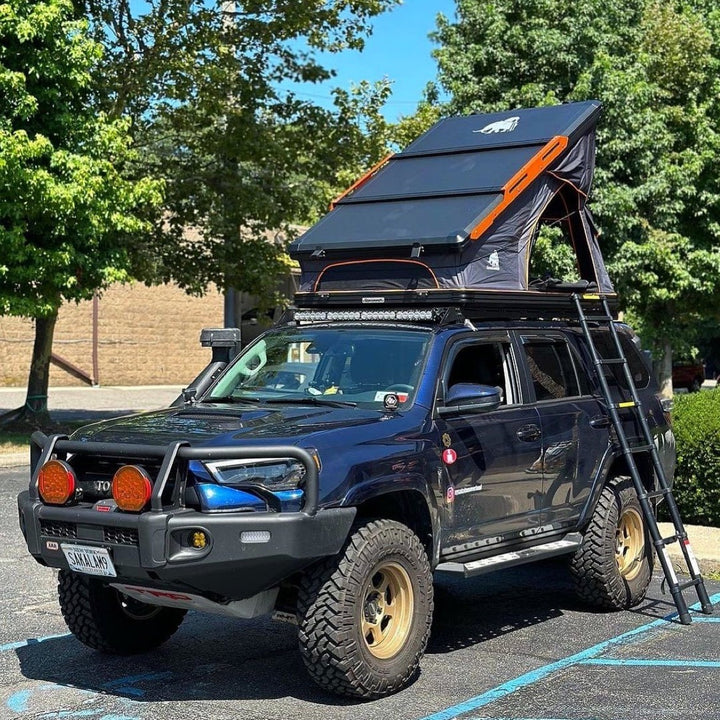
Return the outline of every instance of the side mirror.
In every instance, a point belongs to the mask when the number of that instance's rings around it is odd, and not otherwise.
[[[496,409],[501,404],[501,389],[494,386],[466,383],[459,383],[450,387],[443,406],[438,407],[438,414],[442,416],[473,412],[485,412]]]

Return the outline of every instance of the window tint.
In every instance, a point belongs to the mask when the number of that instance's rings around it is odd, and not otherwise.
[[[648,386],[650,378],[648,370],[639,348],[626,333],[619,332],[620,341],[634,382],[638,389],[642,389]],[[617,357],[617,351],[609,329],[605,328],[599,328],[591,331],[596,348],[600,356],[607,359]],[[623,389],[628,389],[623,370],[621,365],[604,366],[604,372],[610,383],[618,386]]]
[[[537,401],[579,396],[580,391],[574,366],[566,343],[562,341],[539,341],[529,340],[524,343],[524,347]]]
[[[509,403],[507,383],[504,366],[504,358],[509,351],[509,347],[499,343],[484,343],[464,346],[458,351],[453,360],[448,377],[447,385],[448,389],[453,385],[459,383],[467,383],[480,384],[498,387],[502,390],[502,404]]]

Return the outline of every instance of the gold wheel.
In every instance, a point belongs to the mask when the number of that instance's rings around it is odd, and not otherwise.
[[[616,532],[616,559],[619,571],[623,578],[629,581],[636,577],[642,566],[645,548],[645,537],[643,521],[638,511],[633,508],[626,508],[621,515]]]
[[[361,611],[361,629],[368,651],[377,659],[389,659],[395,656],[404,646],[411,630],[414,607],[414,596],[412,584],[409,575],[402,566],[394,562],[386,562],[378,565],[373,572],[365,586]]]

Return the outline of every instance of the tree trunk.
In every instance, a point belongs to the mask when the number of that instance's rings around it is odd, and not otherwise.
[[[47,402],[50,363],[55,325],[57,318],[57,308],[52,315],[35,319],[35,336],[27,389],[26,402],[24,406],[4,415],[0,419],[0,426],[9,429],[46,428],[51,424]]]
[[[664,338],[658,343],[661,350],[661,355],[655,365],[656,375],[662,396],[668,398],[672,398],[673,394],[672,375],[672,345],[670,339]]]

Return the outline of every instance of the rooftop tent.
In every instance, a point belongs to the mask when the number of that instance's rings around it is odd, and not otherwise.
[[[402,151],[385,159],[336,200],[328,214],[290,245],[290,254],[301,262],[301,293],[352,291],[469,291],[528,291],[530,256],[539,227],[544,221],[560,224],[575,249],[579,277],[606,293],[613,292],[597,242],[597,235],[586,202],[593,176],[595,149],[595,126],[601,110],[598,101],[443,119]]]

